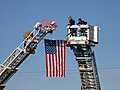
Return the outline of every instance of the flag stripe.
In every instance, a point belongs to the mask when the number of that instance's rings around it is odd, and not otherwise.
[[[54,59],[54,77],[56,77],[56,55],[53,55]]]
[[[59,76],[59,56],[58,58],[59,54],[57,51],[57,61],[56,59],[57,65],[57,76]],[[57,47],[58,45],[58,41],[55,42],[57,42],[56,45]],[[57,50],[58,52],[58,47]]]
[[[58,70],[57,65],[58,67],[57,63],[58,59],[57,61],[57,55],[55,55],[56,61],[56,78],[58,75]]]
[[[64,75],[64,46],[63,48],[64,44],[64,41],[62,44],[63,49],[62,54],[63,52],[62,56],[63,60],[62,64],[63,62],[62,66],[63,70],[62,68],[62,78]]]
[[[58,64],[59,70],[58,68],[59,74],[59,78],[60,76],[60,50],[59,45],[59,41],[57,41],[58,43],[57,42],[58,46],[57,49],[58,47]]]
[[[54,63],[55,59],[54,61],[54,55],[52,53],[52,67],[53,65],[52,70],[52,75],[54,78],[54,65],[55,67]]]
[[[48,77],[48,62],[47,53],[46,56],[46,77]]]
[[[66,47],[66,42],[64,40],[64,45],[63,50],[64,48],[64,55],[63,53],[64,57],[64,65],[63,63],[64,67],[64,71],[63,69],[64,73],[64,78],[65,76],[65,67],[66,61],[65,63],[66,56],[66,52],[65,45]]]
[[[51,58],[49,54],[49,60],[48,58],[49,64],[49,71],[50,75],[49,75],[51,78]]]
[[[63,47],[62,43],[62,39],[61,41],[61,78],[63,75],[63,50],[62,45]]]

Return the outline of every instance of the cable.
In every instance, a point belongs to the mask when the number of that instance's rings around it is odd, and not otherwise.
[[[30,72],[20,72],[16,75],[18,76],[31,75],[43,75],[41,76],[45,75],[45,71],[32,71]],[[107,72],[116,72],[120,71],[120,67],[114,67],[110,68],[104,68],[98,69],[100,73]],[[69,74],[73,72],[77,72],[79,71],[75,69],[73,70],[66,70],[66,73]]]

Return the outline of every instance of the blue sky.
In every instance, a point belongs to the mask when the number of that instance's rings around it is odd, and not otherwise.
[[[70,14],[77,22],[77,18],[81,17],[82,18],[92,25],[97,25],[101,28],[100,33],[99,44],[94,48],[99,75],[102,90],[119,90],[120,88],[120,84],[119,86],[120,80],[120,52],[119,54],[120,48],[119,49],[120,43],[120,29],[119,31],[120,22],[119,24],[120,18],[120,0],[65,0],[13,0],[1,0],[0,3],[0,43],[0,63],[2,63],[8,56],[22,41],[22,36],[25,31],[32,30],[34,25],[37,21],[41,21],[43,19],[48,17],[49,21],[54,19],[58,22],[58,27],[56,31],[55,31],[53,35],[48,35],[44,38],[61,39],[66,39],[66,27],[65,27],[68,22],[67,18]],[[7,84],[5,90],[80,90],[80,77],[77,68],[77,64],[75,60],[75,56],[74,56],[72,51],[68,48],[67,47],[66,68],[66,77],[64,78],[46,78],[45,75],[45,62],[44,45],[43,41],[39,43],[39,44],[35,55],[32,55],[27,58],[22,64],[19,68],[19,70],[12,78]]]

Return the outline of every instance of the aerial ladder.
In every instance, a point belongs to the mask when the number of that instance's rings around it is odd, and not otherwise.
[[[101,90],[99,79],[96,63],[94,52],[92,49],[92,47],[94,47],[97,43],[98,45],[98,37],[100,28],[98,26],[94,26],[85,24],[83,25],[75,25],[69,26],[68,24],[67,29],[67,46],[73,51],[76,58],[77,64],[78,62],[78,67],[81,79],[81,90]]]
[[[18,70],[18,68],[21,64],[30,54],[34,54],[37,46],[40,41],[49,33],[51,33],[56,29],[57,25],[55,20],[53,20],[50,22],[49,23],[47,19],[42,20],[44,21],[38,22],[36,23],[34,27],[34,31],[33,29],[29,34],[30,35],[25,36],[27,37],[23,39],[25,40],[14,50],[2,64],[0,64],[0,90],[3,90],[5,88],[6,84],[9,80]]]

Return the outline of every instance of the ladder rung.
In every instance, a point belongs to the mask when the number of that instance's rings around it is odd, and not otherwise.
[[[89,60],[87,59],[92,59],[92,57],[76,57],[77,62],[78,61],[82,59],[83,60],[87,60],[85,59]]]

